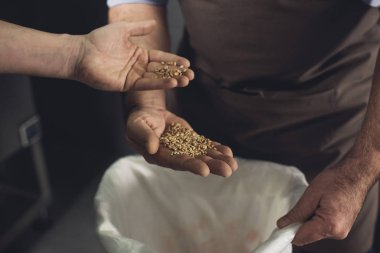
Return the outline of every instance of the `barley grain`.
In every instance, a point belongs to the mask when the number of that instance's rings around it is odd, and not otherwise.
[[[177,123],[172,123],[162,135],[160,138],[160,143],[167,148],[172,151],[170,155],[186,155],[194,157],[207,154],[207,151],[211,149],[216,150],[215,146],[211,140],[203,136],[198,134],[192,130],[185,127]]]

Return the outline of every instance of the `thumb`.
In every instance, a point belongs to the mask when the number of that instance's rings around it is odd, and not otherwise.
[[[285,215],[278,220],[277,223],[278,228],[283,228],[291,224],[300,222],[304,222],[314,215],[314,213],[318,206],[319,202],[319,198],[318,198],[313,194],[311,192],[308,188],[302,196],[294,207]]]
[[[140,150],[145,153],[146,152],[151,155],[156,154],[159,148],[159,138],[153,130],[147,125],[145,121],[139,120],[138,121],[130,123],[128,120],[127,127],[127,138],[131,141],[137,146],[138,151]]]
[[[132,22],[130,23],[125,22],[127,30],[130,36],[143,36],[148,34],[152,32],[154,29],[156,25],[156,21],[154,20],[149,20],[147,21]]]

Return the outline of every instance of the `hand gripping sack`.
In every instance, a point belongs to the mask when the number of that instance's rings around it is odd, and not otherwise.
[[[297,225],[281,230],[276,230],[276,220],[287,212],[294,205],[306,188],[307,184],[303,174],[295,168],[268,162],[242,159],[238,158],[239,169],[229,179],[214,175],[203,177],[186,172],[176,171],[149,164],[140,156],[128,156],[117,161],[107,170],[101,182],[95,199],[98,222],[98,233],[103,244],[108,253],[249,253],[256,249],[259,253],[287,253],[292,252],[290,243],[298,226]]]

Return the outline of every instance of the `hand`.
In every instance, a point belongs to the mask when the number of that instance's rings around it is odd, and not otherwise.
[[[157,79],[154,70],[164,62],[174,62],[187,68],[190,66],[189,61],[184,58],[168,53],[156,50],[149,50],[139,47],[129,40],[135,36],[143,36],[149,34],[153,29],[156,22],[153,21],[131,23],[123,22],[116,23],[94,30],[83,38],[75,66],[72,72],[72,78],[78,80],[98,89],[110,91],[144,90],[163,89],[186,86],[189,83],[191,74],[185,72],[183,76],[177,78],[165,79]]]
[[[313,179],[306,191],[293,209],[286,215],[277,221],[278,228],[282,228],[293,223],[301,222],[305,222],[300,228],[295,236],[293,243],[297,246],[301,246],[315,242],[324,239],[342,239],[346,238],[354,223],[360,211],[367,193],[372,184],[370,179],[363,174],[366,169],[366,164],[359,160],[346,158],[337,165],[323,171]],[[357,168],[362,172],[356,172]]]
[[[148,162],[177,170],[189,171],[202,176],[206,176],[211,173],[225,177],[230,176],[237,168],[237,163],[233,156],[231,149],[218,143],[214,143],[218,150],[211,150],[205,155],[193,158],[185,155],[172,155],[170,150],[160,145],[159,138],[162,134],[167,126],[172,123],[178,123],[191,129],[190,125],[183,119],[166,110],[152,107],[137,107],[131,112],[127,121],[127,138],[133,147],[143,155]]]

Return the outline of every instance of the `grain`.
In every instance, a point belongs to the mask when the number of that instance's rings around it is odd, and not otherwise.
[[[181,125],[177,123],[172,123],[162,135],[160,138],[160,143],[165,147],[171,150],[171,155],[187,155],[191,157],[194,157],[207,154],[207,150],[216,150],[215,146],[211,140],[203,136],[198,134],[192,130]]]
[[[157,68],[156,69],[154,72],[156,76],[154,76],[158,79],[166,79],[177,78],[183,75],[187,70],[183,65],[177,66],[177,63],[175,62],[161,62],[161,66]]]

